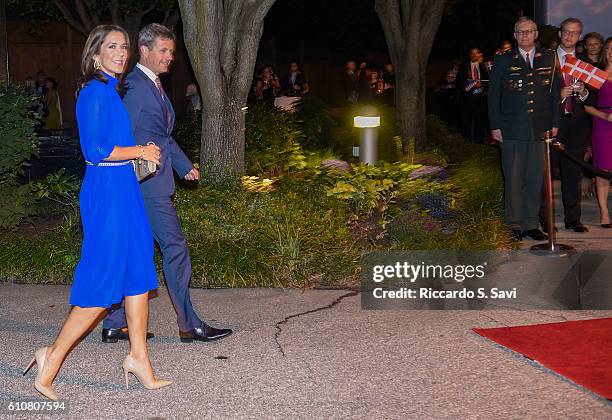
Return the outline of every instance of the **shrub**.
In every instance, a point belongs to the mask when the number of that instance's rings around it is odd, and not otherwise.
[[[38,144],[35,132],[35,127],[40,119],[32,110],[36,103],[36,96],[30,91],[21,86],[15,85],[0,86],[0,228],[10,229],[16,227],[22,218],[30,214],[35,201],[31,194],[31,189],[29,185],[20,185],[20,179],[24,174],[33,156],[37,156]]]

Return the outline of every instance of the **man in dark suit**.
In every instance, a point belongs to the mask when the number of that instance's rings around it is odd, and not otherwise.
[[[539,228],[539,213],[543,180],[543,162],[544,144],[541,140],[545,132],[551,130],[553,135],[557,135],[559,120],[559,108],[561,81],[557,70],[555,57],[553,51],[535,48],[535,41],[538,35],[537,24],[527,17],[521,17],[516,23],[514,29],[518,47],[495,57],[489,85],[488,104],[492,138],[500,143],[505,192],[505,219],[515,238],[520,240],[525,236],[539,241],[547,238]]]
[[[150,24],[140,31],[138,42],[140,57],[139,62],[126,79],[126,91],[123,101],[129,114],[136,143],[146,145],[150,140],[160,147],[161,155],[159,168],[156,174],[141,183],[146,209],[153,232],[162,252],[164,274],[171,300],[177,313],[180,340],[184,342],[216,340],[231,333],[231,329],[218,329],[208,325],[199,318],[190,301],[189,284],[191,277],[191,264],[188,248],[172,200],[175,189],[173,169],[185,180],[197,180],[200,176],[198,171],[176,143],[172,136],[174,113],[172,106],[160,82],[159,75],[168,72],[174,58],[175,44],[175,35],[170,29],[158,24]],[[120,339],[128,339],[126,325],[125,312],[123,306],[109,312],[103,323],[102,338],[104,342],[115,342]]]
[[[282,77],[281,82],[281,88],[283,93],[287,96],[303,96],[309,94],[309,84],[304,75],[299,68],[297,62],[290,62],[289,72]]]
[[[482,54],[478,48],[472,48],[470,51],[470,59],[459,67],[456,86],[461,115],[461,132],[463,136],[470,139],[475,143],[484,143],[487,124],[487,111],[486,90],[489,78],[489,72],[482,59]]]
[[[584,109],[583,102],[588,98],[588,92],[583,83],[579,83],[572,89],[572,84],[576,80],[564,72],[561,76],[563,87],[561,91],[561,107],[558,139],[564,145],[565,153],[580,161],[584,159],[585,152],[590,143],[591,133],[591,125],[589,116]],[[565,228],[578,233],[588,232],[588,228],[581,223],[581,209],[583,168],[561,153],[559,161]],[[581,21],[575,18],[567,18],[561,24],[559,33],[560,43],[555,51],[557,59],[557,68],[562,69],[568,56],[576,56],[575,48],[580,38],[583,26]],[[540,220],[545,224],[545,209],[542,207]],[[573,96],[577,86],[581,88]]]

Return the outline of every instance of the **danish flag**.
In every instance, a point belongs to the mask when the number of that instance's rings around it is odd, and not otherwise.
[[[562,68],[562,72],[566,73],[584,82],[599,90],[607,78],[607,73],[604,71],[590,64],[580,60],[572,56],[567,56],[566,59],[565,64]]]

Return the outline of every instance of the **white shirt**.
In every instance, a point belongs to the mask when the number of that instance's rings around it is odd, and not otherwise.
[[[557,49],[557,54],[559,61],[560,66],[563,67],[565,63],[566,59],[566,56],[569,54],[574,55],[572,56],[576,57],[575,50],[569,51],[565,51],[560,45]]]
[[[526,62],[526,54],[529,53],[530,65],[533,69],[533,64],[535,52],[536,49],[535,46],[529,51],[525,51],[520,48],[518,49],[524,61]]]
[[[136,66],[137,67],[146,74],[149,79],[150,79],[155,83],[158,78],[158,77],[155,73],[145,66],[140,64],[141,63],[137,63]]]

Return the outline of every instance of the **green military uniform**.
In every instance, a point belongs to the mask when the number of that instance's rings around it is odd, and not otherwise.
[[[501,155],[505,189],[505,211],[506,221],[511,229],[524,231],[539,228],[539,212],[542,194],[544,142],[541,141],[544,132],[559,126],[561,77],[554,52],[546,49],[536,49],[533,55],[533,68],[524,60],[517,48],[496,56],[490,78],[488,98],[490,125],[492,130],[500,129],[502,134]]]

